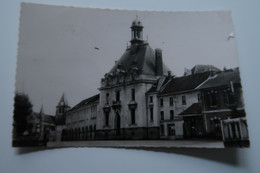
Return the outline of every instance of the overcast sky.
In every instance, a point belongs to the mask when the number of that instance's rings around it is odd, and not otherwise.
[[[231,12],[227,11],[195,12],[151,12],[108,10],[69,7],[49,6],[45,5],[27,4],[23,3],[21,7],[19,43],[18,53],[16,83],[16,91],[27,93],[34,107],[32,108],[38,112],[43,104],[45,113],[54,115],[56,106],[64,91],[69,102],[70,106],[74,106],[79,102],[84,99],[99,93],[100,81],[103,76],[111,69],[115,61],[119,59],[126,49],[131,37],[130,27],[133,20],[138,16],[144,26],[143,33],[144,39],[148,39],[149,44],[153,49],[160,48],[163,50],[163,62],[171,69],[173,74],[179,76],[183,75],[184,68],[191,68],[197,64],[210,64],[222,69],[224,66],[228,68],[238,67],[235,39],[227,39],[229,34],[233,32]],[[97,46],[99,50],[95,49]]]

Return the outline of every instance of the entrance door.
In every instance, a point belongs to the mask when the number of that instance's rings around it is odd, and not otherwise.
[[[119,136],[120,134],[120,117],[119,113],[117,113],[115,119],[115,123],[116,135]]]

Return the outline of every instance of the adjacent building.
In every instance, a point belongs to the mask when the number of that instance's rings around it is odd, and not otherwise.
[[[198,90],[199,86],[203,84],[210,76],[210,72],[200,72],[192,74],[185,76],[172,78],[160,92],[158,95],[158,99],[159,103],[158,108],[159,109],[160,121],[161,137],[168,139],[168,138],[181,139],[185,137],[186,135],[183,116],[179,116],[182,112],[195,103],[199,103],[201,100],[201,93],[199,89]]]
[[[55,140],[55,128],[56,126],[55,121],[55,117],[51,115],[45,114],[43,110],[43,107],[41,107],[41,109],[39,113],[37,112],[32,112],[30,116],[28,116],[27,121],[28,130],[26,132],[22,141],[25,146],[27,145],[26,142],[30,143],[29,144],[29,145],[33,144],[34,145],[45,145],[46,142]]]
[[[67,111],[65,116],[66,118],[66,125],[62,132],[63,134],[62,140],[91,140],[95,139],[96,133],[97,116],[99,113],[99,94],[92,97],[85,99],[75,106],[68,111]]]

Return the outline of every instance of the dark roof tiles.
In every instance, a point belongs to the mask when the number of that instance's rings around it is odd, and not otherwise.
[[[115,74],[119,71],[116,69],[120,69],[122,71],[126,72],[130,72],[134,69],[136,69],[139,74],[150,75],[155,75],[155,55],[154,50],[150,47],[148,43],[144,43],[142,44],[132,44],[125,52],[114,66],[110,71],[109,73],[111,74]],[[169,68],[164,65],[163,66],[163,72],[165,75],[170,71]]]
[[[201,114],[202,112],[202,108],[201,103],[193,103],[192,105],[179,114],[180,115],[192,115]]]
[[[186,91],[195,89],[201,84],[209,77],[210,73],[211,72],[203,72],[205,73],[200,73],[187,76],[173,78],[165,87],[161,92],[160,94],[162,95],[165,94],[169,94]]]
[[[231,80],[233,84],[240,84],[240,78],[239,71],[224,71],[220,73],[218,73],[214,76],[210,78],[203,84],[198,88],[201,89],[202,89],[215,87],[231,85]]]
[[[70,111],[71,111],[83,106],[88,105],[95,102],[99,100],[99,96],[101,95],[98,94],[96,95],[95,95],[86,99],[85,99],[69,110]]]

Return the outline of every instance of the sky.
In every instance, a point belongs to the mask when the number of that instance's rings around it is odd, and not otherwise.
[[[99,93],[100,82],[104,75],[112,68],[114,64],[124,53],[131,38],[131,24],[137,15],[143,24],[143,35],[153,49],[157,48],[161,48],[163,52],[163,62],[171,69],[173,74],[177,76],[183,75],[185,67],[189,69],[198,64],[211,64],[221,69],[238,67],[238,62],[235,38],[228,39],[228,37],[233,31],[232,19],[230,11],[157,12],[98,9],[43,5],[24,3],[21,6],[17,62],[16,83],[16,92],[22,92],[28,95],[33,105],[33,110],[38,112],[42,104],[46,114],[54,115],[56,106],[64,92],[71,108],[82,100]]]

